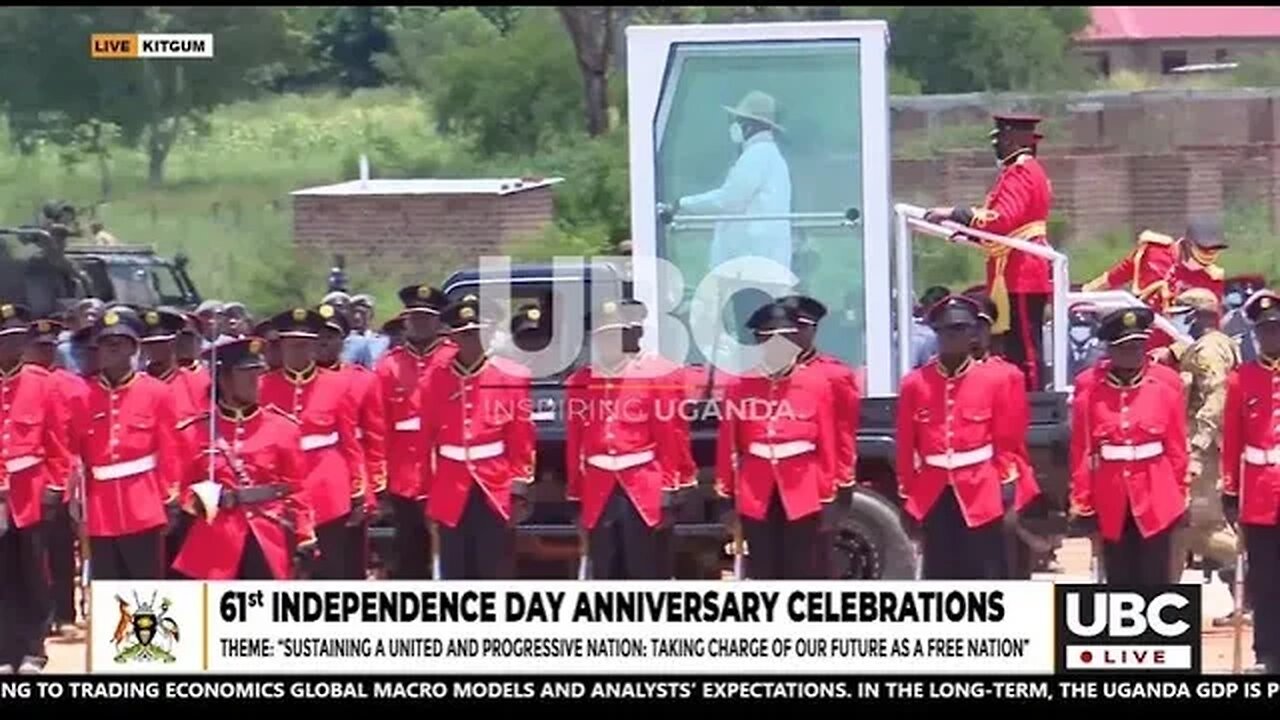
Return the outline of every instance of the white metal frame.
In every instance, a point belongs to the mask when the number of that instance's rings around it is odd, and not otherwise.
[[[633,26],[627,29],[627,55],[631,196],[635,291],[637,297],[651,307],[659,307],[656,256],[656,181],[653,164],[656,153],[652,129],[662,92],[668,62],[675,44],[710,44],[758,41],[856,41],[859,45],[862,175],[861,223],[863,227],[864,306],[867,379],[866,394],[873,397],[893,396],[896,384],[891,343],[871,343],[870,338],[890,338],[893,329],[889,313],[875,311],[891,305],[891,195],[889,141],[889,99],[887,76],[888,24],[883,21],[840,21],[835,22],[657,26]],[[652,351],[658,339],[657,320],[651,313],[643,342]]]

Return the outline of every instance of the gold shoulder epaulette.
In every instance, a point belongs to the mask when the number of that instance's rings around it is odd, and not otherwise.
[[[1215,281],[1222,281],[1225,277],[1225,271],[1221,266],[1215,265],[1210,265],[1205,268],[1206,273]]]
[[[1146,243],[1164,245],[1171,245],[1176,241],[1170,236],[1150,230],[1144,230],[1138,235],[1138,243]]]
[[[206,412],[180,420],[176,425],[176,430],[183,430],[198,422],[209,420],[210,414]]]
[[[292,414],[286,412],[281,408],[274,404],[267,404],[267,409],[281,416],[295,424],[301,425],[301,420]]]

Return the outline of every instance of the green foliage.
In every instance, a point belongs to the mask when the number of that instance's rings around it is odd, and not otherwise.
[[[317,22],[311,42],[311,53],[322,71],[335,74],[341,87],[348,89],[374,87],[384,83],[384,77],[374,61],[375,56],[387,52],[391,42],[389,28],[394,25],[397,13],[395,8],[374,6],[345,6],[326,9]]]
[[[1231,73],[1230,78],[1232,84],[1242,87],[1272,87],[1280,85],[1280,52],[1273,51],[1260,55],[1247,56],[1239,59],[1237,68]]]
[[[920,95],[923,91],[923,87],[921,82],[908,74],[905,70],[897,67],[891,67],[889,74],[889,89],[891,95]]]
[[[428,64],[432,75],[414,77],[415,84],[430,96],[441,130],[469,139],[483,157],[506,153],[533,154],[548,136],[582,128],[581,82],[574,52],[554,11],[546,8],[531,9],[522,14],[511,34],[479,44],[456,44]],[[461,38],[457,35],[444,34],[447,43]]]

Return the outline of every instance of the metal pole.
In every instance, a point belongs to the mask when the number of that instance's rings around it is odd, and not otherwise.
[[[1053,260],[1053,298],[1051,326],[1052,350],[1052,366],[1053,388],[1062,389],[1069,385],[1067,343],[1060,340],[1065,336],[1065,332],[1059,332],[1060,327],[1065,328],[1069,320],[1067,297],[1069,282],[1067,261],[1065,257],[1058,257]]]
[[[901,208],[895,208],[896,218],[896,230],[894,240],[894,247],[897,295],[896,299],[897,313],[897,327],[898,375],[895,386],[912,370],[913,364],[911,341],[911,332],[913,316],[912,297],[912,275],[911,230],[908,224],[908,218]]]

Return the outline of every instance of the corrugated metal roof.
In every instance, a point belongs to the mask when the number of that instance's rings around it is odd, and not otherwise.
[[[290,195],[299,196],[391,195],[506,195],[561,183],[563,178],[490,178],[468,179],[383,179],[355,180],[329,185],[295,190]]]
[[[1143,40],[1280,38],[1280,6],[1090,6],[1091,25],[1077,37],[1082,42]]]

